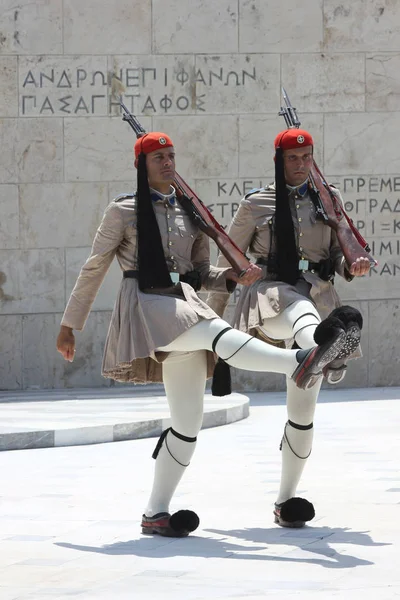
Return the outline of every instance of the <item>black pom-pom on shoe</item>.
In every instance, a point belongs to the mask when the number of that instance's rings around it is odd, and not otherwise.
[[[361,313],[356,309],[348,305],[344,305],[335,309],[330,313],[329,317],[334,317],[339,319],[343,324],[345,328],[356,323],[361,331],[363,324],[363,318]]]
[[[314,333],[314,339],[317,345],[321,346],[327,343],[336,338],[340,331],[345,331],[345,327],[342,322],[342,321],[335,317],[329,316],[320,323],[318,325]]]
[[[307,521],[312,520],[315,516],[315,510],[313,504],[307,500],[303,498],[298,497],[294,497],[289,499],[281,505],[281,516],[284,520],[289,521]]]
[[[315,515],[315,510],[312,503],[303,498],[297,497],[293,497],[280,504],[275,504],[274,515],[274,519],[275,523],[283,527],[296,528],[304,527],[305,523],[313,519]]]
[[[339,319],[345,328],[346,334],[346,339],[345,344],[341,351],[337,354],[337,359],[345,359],[352,355],[356,350],[360,343],[361,335],[361,330],[363,326],[363,319],[361,313],[356,309],[350,306],[345,305],[337,308],[332,311],[327,320],[332,319]]]
[[[172,529],[173,530],[181,535],[187,535],[196,529],[199,525],[200,521],[198,515],[194,511],[188,510],[179,510],[171,516],[169,520],[169,524]]]

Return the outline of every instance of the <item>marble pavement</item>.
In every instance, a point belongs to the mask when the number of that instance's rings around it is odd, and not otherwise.
[[[303,600],[394,600],[400,596],[399,552],[400,448],[398,425],[400,414],[400,388],[373,388],[355,390],[323,391],[316,413],[314,449],[298,491],[315,502],[316,518],[305,530],[281,529],[272,523],[272,507],[278,488],[280,467],[278,445],[285,417],[284,399],[281,393],[251,394],[250,418],[222,427],[202,431],[196,453],[174,500],[172,510],[186,507],[198,510],[201,520],[200,528],[186,540],[141,536],[139,526],[152,478],[154,439],[144,439],[106,444],[0,452],[1,489],[0,496],[0,600],[133,600],[237,600],[241,598],[260,600],[269,598]]]

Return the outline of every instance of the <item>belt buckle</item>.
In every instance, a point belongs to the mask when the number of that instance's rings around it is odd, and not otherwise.
[[[299,270],[305,271],[308,270],[309,266],[309,261],[304,259],[300,259],[298,265]]]
[[[171,272],[170,275],[172,282],[175,284],[179,283],[180,277],[179,273],[175,272]]]

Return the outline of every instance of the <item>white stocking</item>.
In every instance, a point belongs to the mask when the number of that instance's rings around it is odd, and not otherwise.
[[[322,382],[322,377],[310,390],[300,390],[288,376],[287,381],[287,405],[288,421],[285,426],[281,446],[282,459],[281,480],[277,503],[281,503],[294,496],[304,468],[312,449],[313,429],[312,424],[317,400]],[[292,304],[275,317],[264,320],[261,329],[272,339],[294,339],[300,348],[307,348],[315,344],[314,339],[314,332],[321,320],[317,310],[313,304],[306,300],[301,300]]]
[[[195,441],[185,441],[177,437],[169,430],[162,444],[156,459],[154,480],[152,490],[145,513],[149,517],[161,512],[169,512],[169,505],[173,495],[190,461],[196,446],[195,439],[202,425],[203,413],[203,403],[206,380],[206,371],[207,363],[205,351],[198,351],[169,356],[163,363],[163,379],[170,410],[172,429],[180,435],[193,439]]]
[[[309,348],[315,346],[315,343],[313,335],[316,328],[321,321],[318,311],[310,301],[306,300],[301,300],[292,304],[275,317],[269,318],[264,320],[261,330],[265,333],[272,339],[281,339],[281,340],[294,338],[300,348]]]
[[[313,427],[308,427],[312,424],[317,400],[322,381],[322,376],[319,381],[309,390],[305,390],[299,389],[291,379],[287,377],[287,411],[289,420],[285,426],[281,447],[282,459],[281,480],[277,503],[282,503],[295,495],[297,486],[299,482],[307,460],[311,452],[313,436]],[[300,429],[301,426],[309,428],[305,429]],[[289,421],[295,425],[295,427],[289,423]]]
[[[264,372],[273,372],[291,375],[299,364],[296,358],[297,351],[278,348],[256,339],[245,333],[231,328],[218,339],[215,346],[215,352],[231,366],[246,370]],[[158,349],[164,351],[193,351],[202,349],[213,350],[213,343],[216,337],[224,330],[230,327],[228,323],[221,319],[217,318],[212,320],[203,320],[190,328],[168,345]],[[315,341],[309,347],[316,346]]]

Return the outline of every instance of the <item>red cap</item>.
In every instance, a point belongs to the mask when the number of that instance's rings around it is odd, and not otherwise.
[[[137,158],[141,152],[147,154],[156,150],[168,147],[172,147],[173,143],[171,139],[167,134],[160,132],[151,132],[145,134],[140,138],[136,142],[134,146],[135,158]]]
[[[300,129],[292,128],[280,132],[276,137],[274,143],[275,149],[279,147],[283,150],[298,148],[311,145],[312,147],[314,144],[313,139],[310,133],[305,130]]]

